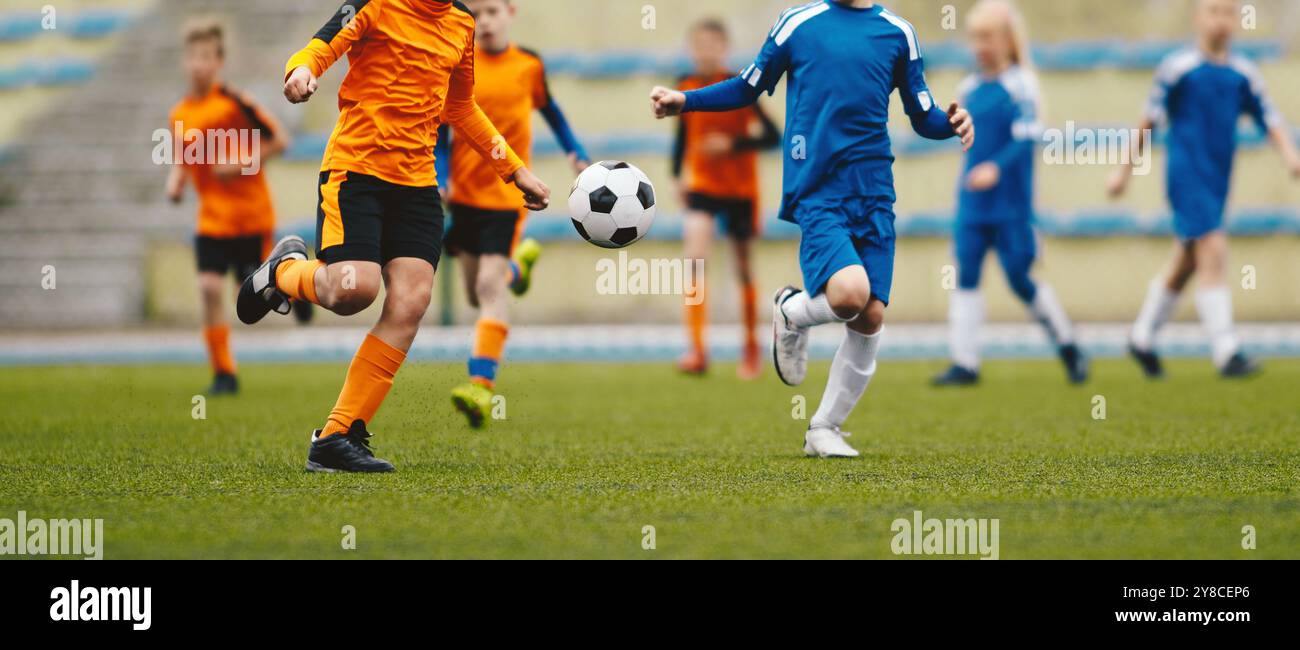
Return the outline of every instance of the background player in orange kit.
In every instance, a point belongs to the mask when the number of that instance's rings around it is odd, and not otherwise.
[[[293,103],[308,101],[318,88],[317,78],[346,53],[350,68],[339,90],[340,117],[325,152],[320,171],[317,259],[308,262],[306,244],[296,236],[280,240],[266,262],[242,286],[238,306],[241,320],[252,325],[272,310],[286,314],[288,299],[308,300],[341,315],[353,315],[374,303],[382,281],[386,289],[381,316],[357,350],[338,400],[324,425],[313,434],[306,469],[323,472],[388,472],[394,465],[373,455],[367,428],[383,402],[412,343],[429,304],[436,267],[441,255],[444,217],[436,181],[434,154],[440,117],[458,129],[501,178],[522,190],[526,207],[540,211],[549,205],[549,189],[527,169],[474,100],[474,18],[461,3],[436,0],[348,0],[304,48],[286,63],[284,94]]]
[[[760,231],[757,151],[779,147],[781,140],[780,131],[757,104],[740,110],[718,113],[687,113],[679,122],[673,153],[673,177],[678,180],[678,191],[687,210],[684,226],[685,256],[689,259],[707,259],[716,225],[714,219],[720,219],[733,244],[742,296],[744,337],[739,373],[742,378],[752,379],[760,373],[761,363],[756,333],[757,315],[756,295],[751,269],[752,243]],[[709,86],[735,76],[727,67],[730,43],[727,29],[719,19],[705,19],[692,26],[687,45],[696,70],[679,82],[679,90],[688,91]],[[704,374],[709,364],[705,335],[708,319],[708,292],[701,286],[694,289],[703,299],[686,306],[685,315],[691,347],[678,363],[679,370],[689,374]]]
[[[522,296],[531,284],[532,270],[542,249],[534,239],[521,240],[527,215],[519,191],[506,185],[494,171],[491,164],[465,142],[459,131],[443,127],[439,139],[439,185],[450,204],[452,223],[445,242],[448,251],[458,256],[470,304],[480,310],[468,365],[469,382],[452,390],[452,401],[476,429],[484,425],[495,389],[496,378],[509,330],[507,292]],[[575,171],[580,173],[590,162],[549,90],[544,66],[538,55],[511,42],[508,31],[518,12],[511,0],[469,0],[467,6],[476,18],[475,99],[525,165],[529,164],[533,140],[532,113],[540,110],[566,154]],[[449,162],[450,182],[445,167]]]
[[[225,84],[220,75],[226,57],[222,24],[211,20],[196,20],[185,27],[183,65],[190,87],[188,93],[171,110],[169,123],[178,154],[190,145],[201,147],[214,140],[227,144],[223,151],[203,151],[203,163],[182,164],[187,156],[175,155],[166,186],[166,193],[173,202],[182,201],[186,182],[192,181],[200,200],[195,243],[201,300],[203,307],[203,328],[214,378],[208,393],[214,395],[237,393],[236,365],[229,343],[230,328],[223,308],[227,273],[233,270],[240,283],[253,272],[269,250],[276,217],[260,162],[286,148],[289,138],[278,122],[249,97]],[[215,131],[235,133],[237,137],[210,139],[206,135]],[[240,142],[252,144],[256,137],[256,145],[240,151]]]

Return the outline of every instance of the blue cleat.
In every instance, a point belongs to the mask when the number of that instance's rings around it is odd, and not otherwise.
[[[1072,344],[1060,346],[1059,353],[1060,357],[1066,368],[1069,382],[1073,384],[1081,384],[1087,381],[1089,374],[1089,359],[1076,344]]]
[[[947,371],[937,376],[932,379],[932,385],[937,387],[956,386],[972,386],[978,384],[979,380],[979,375],[978,371],[971,370],[955,364],[949,367]]]
[[[1154,380],[1159,380],[1164,378],[1163,368],[1159,356],[1152,350],[1141,350],[1131,343],[1128,346],[1129,355],[1138,363],[1147,379]]]
[[[1237,351],[1219,371],[1222,378],[1229,379],[1241,379],[1250,377],[1255,375],[1262,371],[1260,365],[1247,357],[1242,352]]]

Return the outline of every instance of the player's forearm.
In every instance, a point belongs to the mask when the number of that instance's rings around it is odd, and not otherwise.
[[[990,161],[997,165],[1001,170],[1005,170],[1013,161],[1022,156],[1033,151],[1035,144],[1033,140],[1014,140],[1004,146],[991,157]]]
[[[444,113],[447,123],[451,124],[465,141],[489,163],[501,178],[509,180],[524,164],[478,105],[473,99],[449,100]]]
[[[734,77],[728,80],[703,88],[685,93],[686,101],[682,112],[726,112],[752,105],[760,97],[761,91],[747,83],[741,77]]]
[[[1126,173],[1131,173],[1135,166],[1136,161],[1140,160],[1146,155],[1151,145],[1150,141],[1150,136],[1153,132],[1155,124],[1153,120],[1149,118],[1144,118],[1136,130],[1136,141],[1130,143],[1130,154],[1122,164],[1121,169]]]
[[[934,105],[930,110],[920,113],[909,115],[910,122],[915,133],[926,139],[942,140],[954,137],[956,133],[946,112]]]
[[[303,66],[307,67],[315,77],[320,77],[339,58],[340,54],[335,52],[329,44],[319,39],[313,39],[308,45],[291,56],[285,67],[285,79],[296,69]]]
[[[1300,164],[1300,154],[1297,149],[1291,129],[1285,124],[1280,124],[1271,127],[1268,132],[1268,139],[1287,164],[1293,168]]]
[[[171,166],[165,185],[165,189],[166,195],[174,200],[178,200],[184,188],[185,178],[185,169],[179,164],[175,164]]]
[[[575,135],[563,111],[555,101],[552,100],[540,111],[565,153],[575,155],[579,161],[590,161],[588,154]]]

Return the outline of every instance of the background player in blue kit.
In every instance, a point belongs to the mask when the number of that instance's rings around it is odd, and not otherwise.
[[[980,126],[980,137],[968,153],[960,183],[954,245],[960,283],[950,297],[949,314],[951,367],[933,381],[937,385],[971,385],[979,382],[979,332],[984,316],[984,302],[979,286],[984,259],[990,247],[995,249],[1010,286],[1055,343],[1071,383],[1081,383],[1088,378],[1088,361],[1075,343],[1072,324],[1051,287],[1030,277],[1030,270],[1037,257],[1037,238],[1033,228],[1033,180],[1036,145],[1042,134],[1038,81],[1029,57],[1027,35],[1023,17],[1008,0],[980,0],[967,15],[969,37],[979,71],[962,82],[957,97]]]
[[[1167,192],[1174,211],[1174,227],[1178,240],[1172,264],[1166,274],[1153,280],[1131,334],[1129,351],[1149,378],[1161,378],[1164,372],[1155,349],[1156,333],[1175,311],[1178,297],[1195,272],[1201,279],[1195,297],[1196,309],[1210,339],[1213,363],[1223,377],[1243,377],[1256,373],[1259,367],[1242,353],[1234,330],[1231,293],[1226,281],[1226,240],[1224,218],[1236,145],[1237,124],[1241,115],[1248,114],[1261,130],[1266,132],[1292,174],[1300,178],[1300,160],[1284,120],[1268,99],[1260,72],[1251,62],[1232,52],[1229,45],[1240,21],[1241,7],[1239,0],[1199,0],[1195,15],[1196,45],[1170,55],[1161,63],[1140,130],[1145,133],[1154,128],[1168,128]],[[1117,197],[1125,191],[1133,171],[1132,161],[1117,171],[1110,184],[1110,194]],[[1140,153],[1148,143],[1142,136],[1133,151]]]
[[[926,84],[918,37],[912,25],[870,0],[823,0],[788,9],[780,16],[755,62],[730,80],[686,93],[658,87],[652,91],[655,115],[660,118],[695,111],[728,111],[752,104],[764,92],[772,93],[780,79],[788,73],[783,200],[779,218],[796,223],[801,228],[800,263],[806,291],[786,286],[775,298],[773,354],[778,375],[787,385],[799,385],[806,375],[808,335],[810,327],[833,322],[847,323],[846,335],[833,361],[823,399],[805,435],[805,454],[822,457],[857,457],[840,428],[874,376],[885,310],[890,298],[895,244],[893,158],[887,127],[890,95],[897,89],[914,130],[924,138],[941,139],[959,136],[967,148],[974,141],[974,127],[966,110],[953,103],[946,112],[937,106]]]

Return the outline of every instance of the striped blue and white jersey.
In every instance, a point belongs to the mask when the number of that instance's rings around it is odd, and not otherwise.
[[[1040,120],[1040,94],[1037,80],[1033,72],[1017,65],[1009,68],[995,78],[976,74],[965,79],[958,87],[958,101],[969,110],[978,130],[977,138],[965,158],[964,169],[965,173],[985,162],[992,162],[1000,167],[1000,182],[992,188],[984,191],[971,191],[965,187],[965,175],[959,180],[957,219],[967,223],[997,223],[1032,220],[1033,214],[1033,187],[1035,152],[1043,133],[1043,126]]]
[[[1176,213],[1222,212],[1227,198],[1237,142],[1237,126],[1242,115],[1248,115],[1262,131],[1284,125],[1284,119],[1269,100],[1261,74],[1253,63],[1241,56],[1233,55],[1223,62],[1216,62],[1196,48],[1188,48],[1169,55],[1160,65],[1146,108],[1146,116],[1159,128],[1168,128],[1167,188]]]
[[[742,79],[757,90],[772,93],[782,77],[788,78],[782,219],[792,220],[791,207],[806,198],[866,197],[895,201],[892,167],[893,156],[887,128],[890,98],[896,88],[913,123],[930,117],[934,137],[951,137],[951,130],[927,87],[920,44],[914,27],[879,4],[866,9],[854,8],[829,0],[823,0],[787,9],[775,24],[755,61],[740,74]]]

